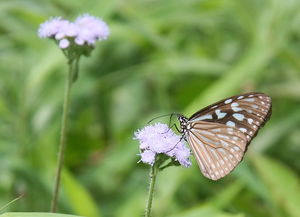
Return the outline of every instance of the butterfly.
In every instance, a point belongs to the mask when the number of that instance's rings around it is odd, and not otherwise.
[[[261,127],[267,122],[271,115],[272,107],[271,98],[265,94],[261,93],[252,92],[244,94],[233,96],[222,100],[206,107],[193,114],[190,118],[177,113],[177,117],[180,124],[181,130],[179,130],[183,137],[189,144],[195,157],[199,167],[204,176],[213,180],[217,180],[229,174],[242,160],[249,144],[256,135]]]

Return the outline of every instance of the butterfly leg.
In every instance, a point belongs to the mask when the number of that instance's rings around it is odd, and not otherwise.
[[[174,124],[172,125],[171,126],[172,118],[175,114],[176,113],[172,113],[170,116],[168,125],[169,129],[164,133],[170,132],[168,131],[174,127],[174,125],[175,125],[177,131],[180,132],[177,127],[176,124]]]
[[[166,152],[169,152],[173,150],[179,143],[180,141],[181,143],[182,139],[185,139],[186,142],[186,140],[185,135],[182,135],[178,142],[168,151]],[[176,125],[175,124],[175,126],[176,126]]]
[[[182,133],[183,133],[181,129],[180,131],[175,123],[173,126],[175,126],[175,127],[177,131],[177,132]]]

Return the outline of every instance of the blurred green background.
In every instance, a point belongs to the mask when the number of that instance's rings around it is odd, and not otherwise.
[[[175,111],[190,115],[204,106],[226,97],[249,91],[259,91],[269,94],[273,100],[273,114],[270,120],[251,144],[244,160],[232,174],[217,182],[210,181],[202,176],[194,160],[191,168],[170,168],[159,174],[153,208],[153,217],[233,217],[300,216],[300,189],[299,185],[300,157],[300,0],[168,0],[43,0],[0,0],[0,207],[23,193],[23,198],[1,211],[49,211],[57,155],[64,86],[67,68],[65,58],[52,41],[37,38],[38,25],[52,16],[61,16],[72,20],[79,14],[88,12],[107,21],[111,29],[111,37],[106,41],[99,43],[90,58],[81,58],[80,77],[73,87],[67,153],[59,208],[60,212],[93,217],[134,217],[143,216],[148,186],[148,166],[138,164],[138,143],[132,139],[134,130],[142,127],[153,117]]]

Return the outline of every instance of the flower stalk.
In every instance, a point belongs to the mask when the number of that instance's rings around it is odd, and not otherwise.
[[[70,101],[71,89],[72,85],[74,81],[74,75],[78,75],[78,63],[79,59],[73,60],[75,59],[70,59],[69,62],[69,69],[66,81],[66,84],[64,96],[63,110],[61,126],[60,141],[59,147],[57,164],[57,168],[55,176],[55,182],[52,201],[51,204],[51,212],[56,212],[57,208],[58,198],[60,185],[61,177],[61,173],[64,161],[64,155],[66,147],[66,135],[68,124],[68,117]]]
[[[165,124],[159,123],[154,124],[146,126],[142,129],[135,131],[134,135],[134,139],[140,141],[140,152],[141,160],[138,162],[142,162],[151,165],[150,174],[150,184],[149,189],[148,198],[145,211],[145,217],[150,217],[152,205],[154,191],[157,173],[171,166],[180,166],[189,167],[191,164],[189,157],[190,157],[190,150],[186,147],[184,142],[182,141],[182,137],[174,133],[174,131]]]
[[[81,56],[89,56],[95,47],[95,43],[98,41],[106,40],[110,33],[109,28],[103,20],[88,14],[83,14],[77,18],[73,23],[60,17],[54,17],[41,24],[38,30],[38,34],[40,38],[48,38],[54,40],[68,60],[69,70],[67,76],[64,97],[62,120],[61,124],[60,141],[59,147],[54,189],[53,194],[53,198],[51,202],[51,212],[56,212],[61,178],[61,172],[63,167],[65,150],[66,148],[66,134],[68,126],[68,117],[72,84],[78,79],[79,73],[79,61]]]
[[[157,174],[158,170],[156,162],[152,167],[151,165],[150,174],[149,173],[150,179],[149,190],[148,197],[147,204],[146,204],[145,217],[150,217],[152,204],[154,191],[156,179]]]

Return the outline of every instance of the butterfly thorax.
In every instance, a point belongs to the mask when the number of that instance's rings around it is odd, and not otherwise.
[[[180,115],[177,115],[178,120],[180,123],[181,132],[179,132],[184,134],[186,133],[188,129],[187,130],[188,122],[188,118],[185,117],[185,116],[178,114]]]

